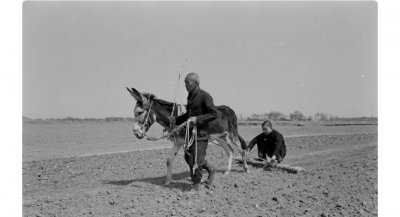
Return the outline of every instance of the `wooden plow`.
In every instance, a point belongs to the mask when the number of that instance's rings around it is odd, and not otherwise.
[[[262,168],[266,171],[279,170],[285,171],[290,173],[294,173],[296,174],[300,172],[305,172],[305,169],[301,167],[295,167],[287,165],[272,163],[264,159],[258,158],[254,158],[252,159],[247,159],[247,163],[252,165],[258,168]],[[242,164],[243,162],[244,161],[240,158],[235,158],[234,160],[237,162]]]

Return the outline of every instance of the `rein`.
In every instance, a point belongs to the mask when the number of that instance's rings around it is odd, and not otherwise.
[[[167,134],[160,137],[155,137],[147,136],[145,132],[144,135],[144,137],[148,140],[152,141],[156,141],[161,139],[168,138],[172,136],[174,136],[175,144],[176,142],[175,134],[186,125],[187,122],[185,120],[185,122],[178,126],[173,129]],[[147,116],[145,121],[143,125],[144,127],[147,123],[153,101],[151,101],[151,103],[149,107]],[[171,115],[172,117],[174,110],[175,106],[177,106],[174,101],[173,109]],[[173,127],[171,126],[170,126],[171,128]],[[179,109],[178,110],[179,112]]]
[[[165,135],[157,138],[152,137],[145,135],[147,134],[144,135],[146,139],[152,141],[156,141],[164,138],[168,138],[180,131],[182,128],[186,126],[185,141],[184,147],[184,151],[188,154],[188,150],[194,143],[195,147],[195,163],[192,170],[193,174],[195,173],[195,169],[199,168],[198,167],[197,160],[197,127],[195,124],[192,130],[192,136],[190,136],[190,131],[189,126],[190,128],[190,123],[189,121],[185,121],[185,122],[174,128],[172,131]]]
[[[192,173],[195,174],[195,170],[198,168],[197,159],[197,127],[198,126],[194,125],[192,131],[192,135],[190,138],[189,126],[190,128],[190,122],[187,121],[186,131],[185,138],[185,145],[184,149],[187,154],[190,155],[188,152],[188,150],[193,144],[194,142],[195,146],[195,155],[194,164],[192,169]]]
[[[176,139],[175,134],[184,127],[186,126],[185,141],[184,151],[189,155],[188,150],[193,144],[194,142],[195,146],[195,162],[192,171],[194,175],[196,169],[198,168],[197,159],[197,127],[198,126],[194,125],[192,131],[192,136],[190,136],[190,132],[189,127],[190,129],[190,123],[189,121],[185,121],[185,122],[176,127],[170,132],[169,133],[158,138],[151,137],[146,135],[146,133],[144,133],[144,137],[148,140],[152,141],[156,141],[164,138],[168,138],[172,136],[173,134],[174,138],[176,144]],[[153,99],[147,109],[147,115],[142,128],[141,129],[143,132],[143,127],[146,126],[148,121],[151,109],[153,103]],[[171,114],[172,117],[175,107],[176,103],[174,102]],[[140,132],[139,130],[135,130],[134,132]]]
[[[184,127],[186,126],[187,122],[185,122],[180,125],[176,127],[171,131],[167,134],[157,138],[145,135],[146,139],[150,140],[151,141],[156,141],[162,139],[167,138],[175,134],[179,131]]]
[[[149,109],[147,111],[147,116],[143,125],[144,127],[146,125],[150,114],[151,108],[153,103],[153,99],[150,104]]]
[[[149,118],[150,113],[153,102],[152,100],[150,104],[151,105],[144,104],[149,107],[147,108],[149,109],[145,109],[147,110],[146,118],[142,126],[141,125],[141,129],[143,132],[143,128],[149,123],[147,123]],[[141,131],[137,130],[132,130],[135,132],[141,133]],[[148,135],[144,134],[145,137],[148,137],[146,136]]]

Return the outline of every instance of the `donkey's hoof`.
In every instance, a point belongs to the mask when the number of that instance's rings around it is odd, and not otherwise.
[[[230,171],[226,171],[225,170],[224,175],[229,175],[230,173]]]

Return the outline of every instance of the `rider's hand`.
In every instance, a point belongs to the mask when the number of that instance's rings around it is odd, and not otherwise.
[[[176,124],[176,121],[174,117],[170,117],[168,118],[170,122],[170,125],[173,126]]]
[[[276,164],[277,163],[276,158],[276,157],[277,156],[273,155],[270,162],[272,163],[270,164]]]
[[[190,117],[188,120],[188,122],[191,122],[195,124],[197,123],[197,118],[195,117]]]

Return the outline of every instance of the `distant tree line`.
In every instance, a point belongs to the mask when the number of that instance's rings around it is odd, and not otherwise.
[[[296,110],[288,115],[286,115],[280,112],[274,111],[272,111],[268,113],[254,113],[247,117],[242,116],[244,115],[239,115],[239,120],[244,121],[260,121],[264,120],[281,121],[323,121],[321,122],[328,121],[376,121],[379,119],[376,117],[353,117],[347,118],[336,116],[330,115],[322,112],[318,112],[313,116],[306,116],[301,112],[297,110]]]

